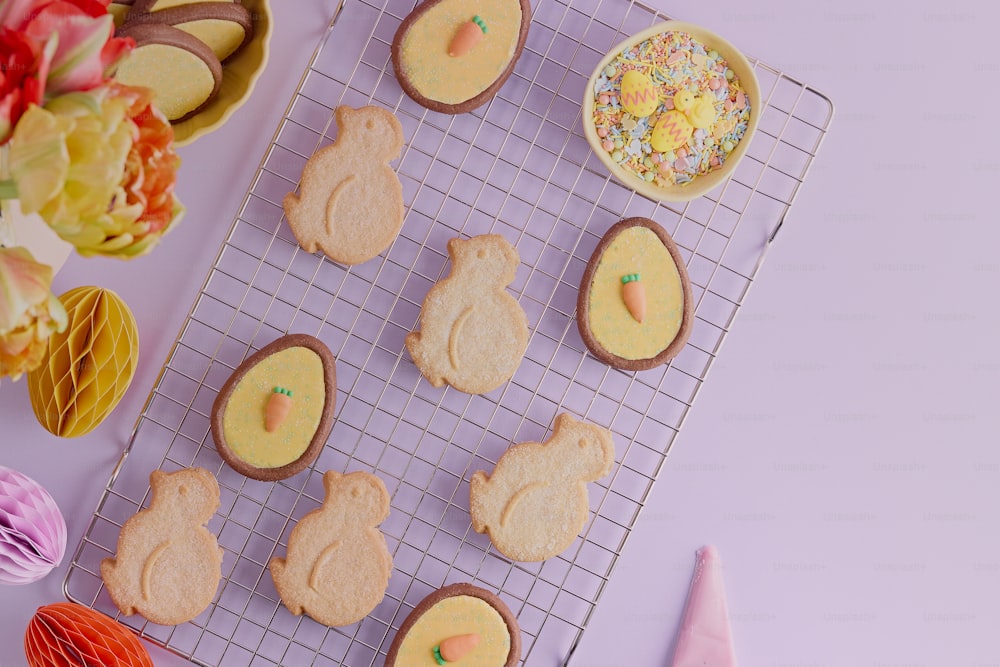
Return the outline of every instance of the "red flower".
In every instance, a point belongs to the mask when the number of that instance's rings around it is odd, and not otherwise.
[[[132,38],[115,38],[113,20],[107,12],[108,0],[5,0],[0,6],[0,37],[2,73],[0,80],[0,143],[8,137],[21,112],[31,103],[40,104],[65,92],[90,90],[104,82],[117,62],[135,46]]]
[[[41,104],[44,90],[44,84],[51,56],[45,57],[40,44],[22,34],[0,26],[0,145],[6,142],[20,117],[30,104]]]

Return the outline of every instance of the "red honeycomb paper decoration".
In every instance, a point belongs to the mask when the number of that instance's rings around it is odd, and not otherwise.
[[[29,667],[153,667],[153,663],[146,649],[135,635],[123,626],[100,613],[78,604],[66,602],[47,605],[39,608],[29,623],[25,636],[24,648]]]

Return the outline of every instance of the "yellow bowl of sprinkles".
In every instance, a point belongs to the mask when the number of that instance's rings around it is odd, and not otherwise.
[[[598,157],[619,181],[650,199],[679,202],[692,200],[714,189],[730,177],[747,150],[762,110],[759,87],[752,65],[732,44],[710,31],[690,23],[669,20],[642,31],[615,46],[600,62],[587,83],[583,103],[583,123],[585,136]]]

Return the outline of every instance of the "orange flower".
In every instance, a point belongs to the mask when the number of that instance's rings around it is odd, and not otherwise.
[[[11,376],[15,381],[24,373],[39,366],[45,353],[48,338],[52,333],[63,331],[67,325],[67,314],[60,301],[50,291],[53,274],[50,267],[35,261],[30,253],[23,247],[0,248],[0,377]]]
[[[127,115],[136,126],[137,132],[125,164],[124,188],[128,198],[128,204],[141,204],[143,212],[139,219],[150,225],[147,234],[161,233],[175,221],[177,205],[173,195],[176,181],[176,173],[180,161],[173,148],[173,126],[152,104],[152,90],[114,84],[120,95],[133,99]]]

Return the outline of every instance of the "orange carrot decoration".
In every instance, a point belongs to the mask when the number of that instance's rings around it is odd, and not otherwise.
[[[439,665],[444,665],[449,662],[455,662],[460,660],[470,652],[478,645],[480,638],[478,634],[467,634],[463,635],[453,636],[446,639],[433,649],[435,660]]]
[[[640,281],[640,274],[636,273],[634,274],[628,274],[622,277],[623,289],[622,298],[631,315],[637,322],[642,323],[646,313],[646,296],[644,286]]]
[[[265,428],[267,432],[274,432],[279,428],[290,412],[292,405],[292,391],[281,387],[276,386],[268,401],[266,408],[265,423]]]
[[[448,48],[448,55],[452,57],[458,57],[466,54],[481,41],[487,31],[487,27],[484,21],[477,15],[467,22],[461,25],[455,34]]]

